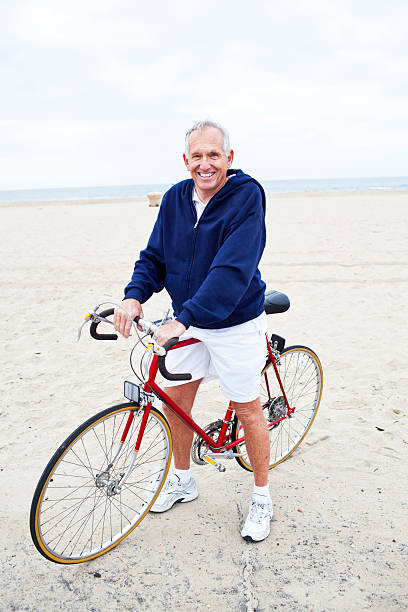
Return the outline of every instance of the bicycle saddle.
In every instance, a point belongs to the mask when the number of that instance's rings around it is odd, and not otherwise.
[[[265,293],[264,309],[267,314],[280,313],[284,312],[288,310],[290,306],[290,302],[289,298],[285,294],[275,290],[270,290]]]

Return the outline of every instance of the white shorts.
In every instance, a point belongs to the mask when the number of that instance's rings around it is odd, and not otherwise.
[[[192,373],[192,381],[203,378],[202,382],[207,382],[215,378],[219,379],[222,393],[229,400],[240,402],[251,402],[260,396],[260,374],[265,362],[267,352],[265,335],[267,326],[265,312],[258,317],[245,323],[231,327],[218,329],[203,329],[191,326],[180,336],[180,340],[195,338],[202,342],[169,351],[166,360],[166,366],[169,372],[176,373]],[[164,380],[164,387],[171,387],[186,383],[178,381],[172,381]]]

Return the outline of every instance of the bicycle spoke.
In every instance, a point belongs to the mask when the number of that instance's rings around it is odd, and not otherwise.
[[[83,489],[84,488],[95,488],[91,485],[80,485],[82,486],[75,487],[73,491],[69,493],[65,496],[55,501],[53,505],[46,508],[44,508],[43,513],[44,513],[54,508],[57,503],[60,503],[66,500],[71,500],[71,494]],[[48,497],[43,501],[47,501],[47,502],[51,501]],[[57,487],[51,487],[51,490],[55,490],[53,489]]]
[[[76,510],[68,525],[64,526],[61,532],[52,539],[48,541],[48,545],[52,543],[58,538],[56,545],[58,545],[59,541],[62,539],[63,535],[67,533],[70,527],[75,526],[76,524],[84,519],[84,516],[80,517],[75,523],[72,522],[77,514],[80,507],[86,502],[89,497],[83,499],[81,503],[76,505]],[[98,506],[95,504],[93,508],[88,512],[90,513],[94,511]],[[61,521],[58,521],[58,525],[61,526]],[[49,532],[47,531],[44,535],[45,535]],[[103,500],[101,503],[105,502]]]
[[[89,470],[88,468],[83,462],[79,463],[76,463],[72,461],[68,461],[66,458],[62,459],[60,463],[64,463],[78,467],[84,467],[88,470],[92,477],[93,475],[93,473],[97,471],[89,465]]]

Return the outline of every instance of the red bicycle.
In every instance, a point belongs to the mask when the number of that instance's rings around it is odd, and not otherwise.
[[[242,468],[252,471],[241,425],[230,404],[224,417],[202,428],[179,408],[155,381],[159,369],[164,378],[183,381],[191,378],[190,374],[171,374],[166,370],[165,359],[167,351],[198,342],[195,338],[183,341],[173,338],[164,347],[148,344],[141,366],[142,378],[138,376],[132,364],[133,347],[130,360],[132,369],[141,382],[124,381],[124,394],[128,401],[100,412],[79,426],[60,446],[47,465],[35,490],[30,513],[30,526],[33,542],[43,556],[54,562],[67,564],[89,561],[111,550],[133,531],[147,514],[158,496],[168,474],[172,452],[171,432],[165,416],[152,404],[156,397],[173,410],[196,434],[191,451],[193,461],[198,464],[209,464],[225,472],[224,459],[235,459]],[[287,459],[299,445],[311,427],[319,406],[322,390],[322,368],[316,353],[304,346],[285,347],[285,340],[274,333],[269,341],[266,337],[266,362],[262,371],[261,402],[270,433],[270,470]],[[91,322],[90,333],[97,340],[117,340],[116,334],[100,334],[96,328],[102,322],[113,322],[107,318],[114,313],[113,307],[98,313],[99,306],[86,316],[80,330],[87,321]],[[289,309],[289,299],[280,292],[270,291],[266,294],[265,311],[269,314]],[[140,319],[136,322],[146,335],[152,336],[160,323]]]

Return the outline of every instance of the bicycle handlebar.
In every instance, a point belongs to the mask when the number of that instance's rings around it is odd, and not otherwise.
[[[173,337],[166,342],[162,347],[166,350],[166,354],[158,357],[158,366],[159,370],[163,377],[168,380],[175,381],[184,381],[193,379],[191,373],[172,373],[168,372],[166,368],[165,363],[166,356],[168,351],[179,342],[179,337]]]
[[[166,369],[165,360],[168,351],[179,342],[179,337],[173,337],[166,342],[162,347],[165,351],[165,355],[158,355],[158,367],[160,372],[165,379],[173,381],[178,381],[191,380],[192,376],[191,373],[171,373]],[[93,338],[97,340],[117,340],[117,334],[102,334],[98,333],[97,328],[102,319],[112,315],[114,312],[114,308],[110,308],[98,313],[98,317],[101,317],[101,320],[93,321],[90,326],[90,333]],[[133,319],[136,323],[141,325],[145,332],[151,335],[159,328],[156,325],[149,321],[147,321],[138,316]]]
[[[117,340],[118,337],[117,334],[99,334],[97,331],[97,327],[101,321],[92,321],[90,327],[90,333],[93,338],[97,340]],[[98,316],[106,318],[114,313],[113,307],[98,313]]]

